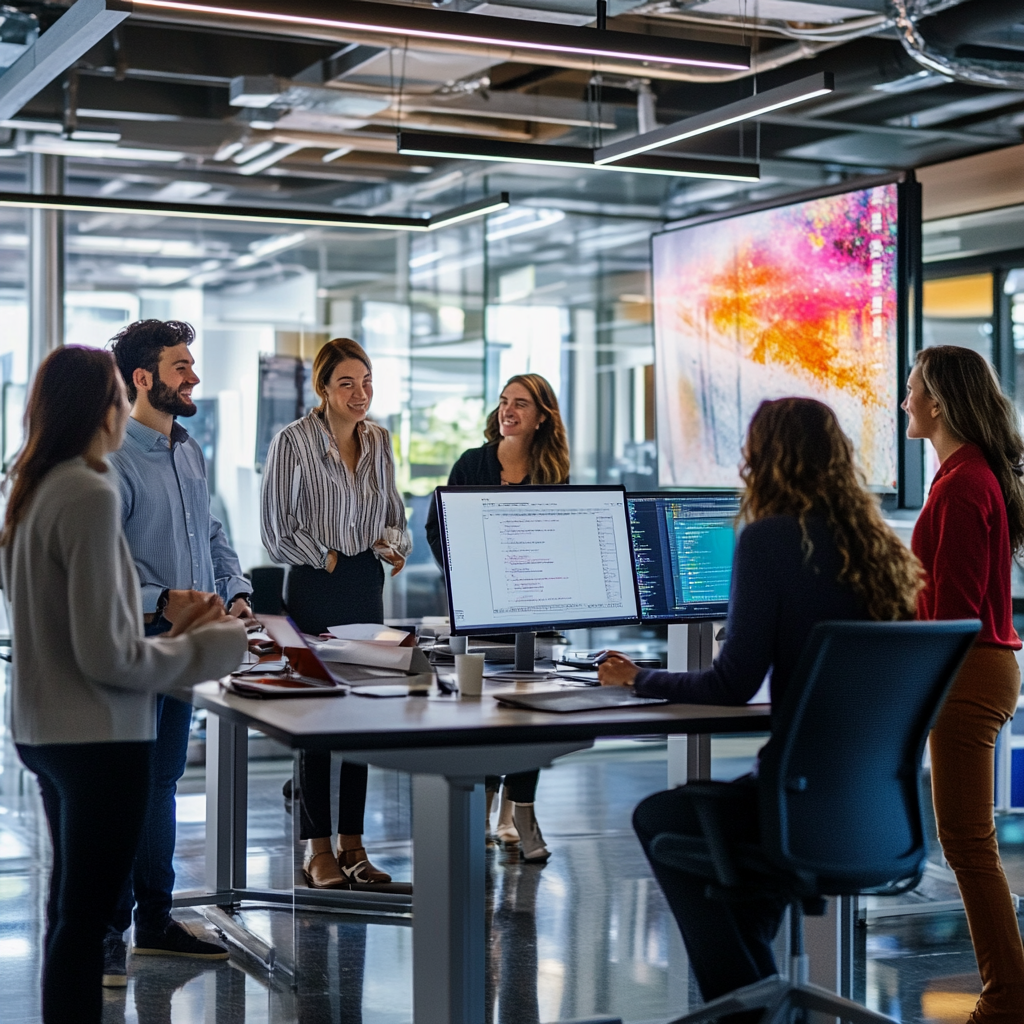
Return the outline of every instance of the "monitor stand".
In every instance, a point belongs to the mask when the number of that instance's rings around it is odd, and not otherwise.
[[[515,632],[515,657],[514,670],[504,671],[490,676],[489,678],[510,681],[542,681],[551,677],[553,670],[535,670],[535,654],[536,632]]]

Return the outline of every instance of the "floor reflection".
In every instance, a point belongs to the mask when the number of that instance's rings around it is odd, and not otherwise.
[[[487,925],[489,937],[486,1002],[487,1024],[539,1024],[537,929],[537,897],[544,865],[521,863],[508,864],[500,873],[490,869],[487,874]]]
[[[691,998],[685,960],[675,927],[628,824],[634,803],[665,784],[665,745],[624,742],[567,759],[541,776],[537,812],[554,854],[546,866],[526,865],[506,850],[488,853],[487,1024],[537,1024],[614,1013],[630,1024],[661,1023],[683,1012]],[[142,956],[129,962],[129,988],[106,992],[104,1024],[410,1024],[412,1008],[412,930],[408,922],[316,911],[290,912],[263,906],[244,909],[242,921],[288,956],[296,942],[300,968],[296,992],[286,973],[269,974],[241,953],[221,965]],[[906,1024],[963,1024],[980,986],[962,913],[881,919],[857,930],[856,991],[859,999]],[[39,1024],[38,970],[49,847],[35,786],[23,776],[9,748],[0,746],[0,1018],[13,1024]],[[249,784],[249,881],[253,885],[287,889],[292,878],[291,817],[285,810],[280,787],[290,770],[287,760],[252,763]],[[397,878],[411,878],[409,786],[403,775],[373,770],[367,809],[367,845],[373,859]],[[202,773],[191,769],[185,780],[176,864],[182,889],[203,885]],[[1000,845],[1014,889],[1024,890],[1024,827],[1001,826]],[[743,747],[730,739],[716,745],[716,767],[742,770]],[[179,912],[190,928],[208,927],[199,910]]]

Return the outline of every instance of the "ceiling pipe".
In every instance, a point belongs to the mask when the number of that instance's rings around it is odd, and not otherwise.
[[[1005,62],[956,56],[956,46],[991,29],[1015,23],[1024,15],[1024,0],[973,0],[968,6],[958,6],[928,18],[923,33],[921,24],[925,17],[927,5],[920,0],[887,0],[895,22],[900,41],[909,55],[923,67],[963,83],[994,88],[1024,90],[1024,62]]]

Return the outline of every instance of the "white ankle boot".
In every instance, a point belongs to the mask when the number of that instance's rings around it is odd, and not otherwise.
[[[503,786],[502,790],[496,832],[497,839],[507,848],[519,846],[520,837],[513,820],[514,809],[515,805],[509,800]]]
[[[534,803],[513,803],[513,820],[520,839],[523,859],[528,862],[544,862],[550,857],[550,852],[547,848],[535,815]]]

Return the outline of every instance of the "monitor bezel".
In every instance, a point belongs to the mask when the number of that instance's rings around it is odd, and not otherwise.
[[[435,488],[435,503],[438,516],[441,544],[442,562],[451,634],[455,636],[489,635],[585,628],[601,628],[628,625],[638,625],[642,622],[640,597],[635,570],[630,574],[637,613],[635,617],[618,617],[606,619],[568,620],[531,627],[506,623],[456,628],[453,603],[444,508],[442,495],[449,492],[510,494],[510,487],[498,485],[447,485]],[[627,492],[624,486],[608,484],[594,485],[571,485],[524,485],[530,494],[554,492],[616,492],[622,494],[631,567],[636,565],[627,506]],[[520,487],[513,487],[512,492],[518,491]]]
[[[681,497],[719,497],[725,495],[738,497],[742,500],[743,489],[734,488],[674,488],[651,491],[628,491],[626,496],[628,513],[628,501],[633,498],[644,499]],[[727,619],[729,602],[727,598],[724,611],[704,614],[697,614],[678,617],[644,617],[642,601],[640,603],[641,621],[642,625],[669,625],[711,621],[721,621]],[[635,569],[636,564],[634,551],[634,578],[637,583],[637,591],[639,597],[639,583]],[[630,530],[630,544],[632,549],[632,530]]]

